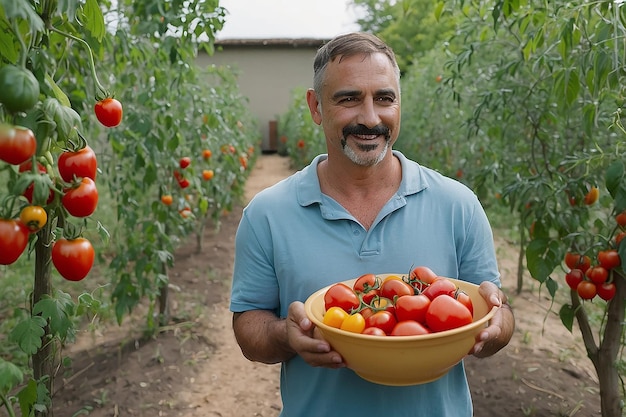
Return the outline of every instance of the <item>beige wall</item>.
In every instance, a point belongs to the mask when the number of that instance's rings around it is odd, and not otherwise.
[[[312,66],[315,53],[322,41],[309,41],[299,46],[295,46],[294,40],[287,41],[283,44],[268,45],[259,40],[246,45],[216,45],[216,51],[214,55],[210,56],[204,53],[199,56],[197,61],[199,65],[203,67],[211,64],[229,66],[238,72],[239,88],[243,95],[249,98],[252,113],[257,117],[263,140],[262,151],[276,151],[276,138],[270,138],[270,121],[276,121],[278,116],[286,112],[290,103],[292,90],[297,87],[307,88],[312,86],[313,71]]]

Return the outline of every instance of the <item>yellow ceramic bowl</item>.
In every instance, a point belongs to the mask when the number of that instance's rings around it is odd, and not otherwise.
[[[441,377],[464,358],[475,343],[475,337],[486,325],[495,313],[497,307],[489,309],[487,303],[478,292],[478,286],[464,281],[452,279],[455,284],[469,295],[472,301],[474,310],[474,322],[456,329],[426,335],[410,336],[376,336],[353,333],[328,326],[323,323],[324,308],[324,295],[329,286],[321,289],[311,295],[305,302],[305,310],[307,315],[334,349],[342,355],[348,367],[368,381],[384,385],[401,386],[421,384],[433,381]],[[351,287],[355,280],[342,281]],[[378,274],[383,279],[388,275],[403,275],[401,274]]]

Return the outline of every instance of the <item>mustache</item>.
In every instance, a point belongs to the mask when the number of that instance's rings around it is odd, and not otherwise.
[[[342,131],[344,138],[350,135],[384,135],[387,139],[390,134],[390,129],[386,126],[381,124],[376,126],[372,128],[369,128],[364,125],[358,124],[360,125],[351,125],[344,127]]]

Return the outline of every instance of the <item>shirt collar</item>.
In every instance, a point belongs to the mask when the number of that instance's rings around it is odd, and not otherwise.
[[[296,190],[298,203],[302,206],[307,206],[316,203],[322,203],[322,195],[317,172],[317,165],[327,158],[327,154],[321,154],[314,158],[312,162],[301,171],[296,183]],[[393,150],[393,155],[400,159],[402,170],[402,180],[396,196],[403,197],[420,192],[428,187],[428,183],[423,173],[423,169],[420,165],[413,161],[408,160],[400,151]]]

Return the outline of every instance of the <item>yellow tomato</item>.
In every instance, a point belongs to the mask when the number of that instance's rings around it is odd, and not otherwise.
[[[323,317],[323,323],[329,326],[336,328],[341,328],[343,321],[350,315],[346,311],[339,307],[333,306],[326,311]]]
[[[47,220],[47,214],[45,210],[40,206],[27,206],[22,209],[20,215],[20,219],[23,224],[28,228],[30,232],[37,232],[46,224]]]
[[[349,316],[344,319],[340,329],[350,332],[357,333],[362,333],[365,328],[365,318],[359,313],[355,313]]]

